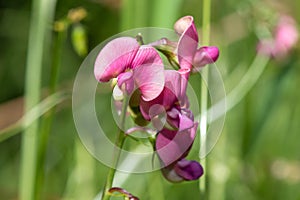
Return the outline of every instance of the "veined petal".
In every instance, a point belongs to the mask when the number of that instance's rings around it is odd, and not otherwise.
[[[175,172],[181,177],[186,180],[196,180],[202,176],[204,171],[203,170],[202,166],[197,162],[195,161],[189,161],[185,159],[181,159],[183,160],[178,161],[176,165],[174,167]]]
[[[133,69],[135,83],[138,89],[140,90],[142,99],[145,101],[150,101],[158,97],[163,90],[164,88],[165,77],[164,74],[164,66],[161,64],[144,64],[140,66]]]
[[[192,67],[194,55],[197,49],[198,43],[198,34],[195,26],[193,17],[191,16],[185,16],[180,19],[175,23],[174,28],[176,32],[180,35],[181,35],[178,43],[177,52],[178,60],[181,68],[186,69],[186,68],[190,69]]]
[[[152,46],[146,45],[142,45],[137,52],[134,58],[134,59],[131,64],[131,68],[135,68],[140,66],[141,65],[149,64],[158,65],[162,65],[163,67],[163,63],[161,58],[158,53]]]
[[[129,37],[121,37],[113,40],[108,43],[104,47],[97,56],[94,67],[94,74],[97,80],[102,82],[106,82],[113,78],[117,77],[120,73],[124,72],[126,68],[130,67],[131,64],[140,46],[137,41],[133,38]]]

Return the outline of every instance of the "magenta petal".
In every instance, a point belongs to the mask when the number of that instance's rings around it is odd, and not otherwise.
[[[219,55],[219,50],[217,47],[213,46],[206,46],[199,48],[196,52],[193,61],[194,67],[198,68],[214,62],[218,59]]]
[[[194,121],[187,116],[183,114],[179,114],[179,131],[183,131],[191,128],[194,126]]]
[[[180,19],[175,23],[174,28],[177,33],[181,35],[178,44],[177,54],[179,62],[181,68],[185,69],[189,69],[192,68],[193,60],[194,55],[197,49],[198,43],[198,34],[195,26],[194,21],[192,16],[185,16]]]
[[[126,68],[130,67],[131,64],[139,48],[139,44],[134,38],[128,37],[121,37],[113,40],[108,43],[104,47],[97,56],[94,67],[94,73],[97,80],[102,82],[106,82],[113,78],[117,77],[120,73],[124,72]]]
[[[177,108],[173,107],[170,111],[167,112],[167,122],[173,127],[177,129],[179,128],[179,122],[180,122],[179,118],[180,112]]]
[[[203,169],[201,165],[198,162],[194,161],[190,161],[183,159],[179,161],[178,161],[174,168],[177,174],[183,178],[183,179],[188,180],[196,180],[202,176],[203,174]]]
[[[134,68],[138,67],[141,65],[149,64],[158,65],[163,65],[161,58],[156,50],[151,46],[147,45],[142,45],[144,46],[141,46],[136,54],[135,58],[134,59],[131,64],[131,67]]]
[[[182,132],[172,131],[167,129],[163,129],[157,136],[156,141],[156,149],[159,156],[164,166],[167,166],[180,159],[186,156],[186,155],[194,141],[198,124],[195,124],[194,127],[188,130]]]
[[[119,89],[120,87],[123,91],[125,90],[127,94],[128,95],[132,93],[134,89],[134,84],[133,73],[129,71],[127,72],[121,73],[118,77],[117,84],[118,82]]]
[[[139,67],[138,67],[133,70],[134,74],[134,78],[135,82],[141,93],[142,99],[146,101],[150,101],[154,99],[159,96],[159,94],[163,91],[164,85],[164,69],[163,65],[153,64],[145,64]]]
[[[170,92],[174,99],[175,98],[176,100],[180,100],[181,96],[181,92],[182,80],[181,74],[177,71],[171,70],[165,70],[165,88],[167,88]],[[169,98],[172,96],[165,96]],[[172,106],[173,104],[169,105]]]

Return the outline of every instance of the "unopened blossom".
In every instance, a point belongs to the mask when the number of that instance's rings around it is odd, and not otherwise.
[[[296,45],[299,38],[299,34],[297,28],[295,20],[290,16],[285,16],[285,15],[280,17],[278,22],[274,31],[273,38],[264,39],[260,41],[257,47],[257,50],[260,54],[265,55],[270,57],[279,58],[286,56],[291,49]]]
[[[136,89],[140,90],[142,98],[147,101],[154,99],[160,94],[164,86],[164,69],[162,61],[158,53],[153,47],[145,45],[140,46],[138,42],[134,38],[128,37],[120,37],[109,42],[100,52],[97,57],[94,67],[94,73],[97,80],[101,82],[106,82],[114,78],[118,78],[117,83],[119,87],[127,93],[130,94]]]

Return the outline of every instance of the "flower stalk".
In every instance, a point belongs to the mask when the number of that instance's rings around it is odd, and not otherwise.
[[[201,90],[201,110],[200,131],[200,139],[204,145],[206,144],[205,139],[206,141],[207,127],[207,112],[206,112],[208,105],[208,92],[206,84],[208,84],[209,68],[204,68],[201,75],[202,75]],[[202,29],[203,27],[202,40],[202,45],[208,46],[210,41],[210,18],[211,0],[204,0],[203,3],[203,22]],[[207,199],[207,190],[208,174],[207,170],[208,170],[207,164],[208,165],[207,159],[203,159],[201,163],[202,163],[203,169],[205,173],[200,181],[199,185],[200,189],[200,194],[202,198]],[[206,149],[205,146],[204,149]]]
[[[120,158],[121,150],[125,141],[126,137],[126,136],[123,129],[124,129],[124,127],[126,115],[128,105],[128,101],[129,101],[126,95],[124,95],[123,103],[122,108],[120,122],[121,126],[115,142],[115,147],[113,157],[113,165],[109,170],[108,174],[104,188],[102,195],[102,200],[109,200],[109,199],[111,195],[109,191],[112,187],[115,173],[119,158]]]

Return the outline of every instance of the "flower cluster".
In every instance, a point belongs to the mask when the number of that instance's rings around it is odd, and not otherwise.
[[[121,37],[113,40],[106,44],[97,57],[94,68],[95,77],[100,82],[106,82],[116,78],[117,81],[115,87],[123,94],[130,97],[129,104],[130,112],[137,126],[147,126],[150,122],[156,134],[155,137],[154,147],[161,162],[163,175],[170,181],[175,182],[186,180],[197,180],[203,173],[203,167],[196,161],[190,161],[186,159],[196,136],[198,124],[194,119],[193,113],[189,108],[189,101],[186,92],[189,78],[192,73],[199,70],[206,65],[215,62],[219,55],[218,47],[206,46],[198,48],[198,34],[192,16],[185,16],[178,20],[174,26],[175,31],[179,36],[179,40],[175,42],[165,38],[146,45],[134,38],[128,37]],[[169,60],[173,66],[178,66],[173,70],[166,70],[158,51],[161,51]]]

